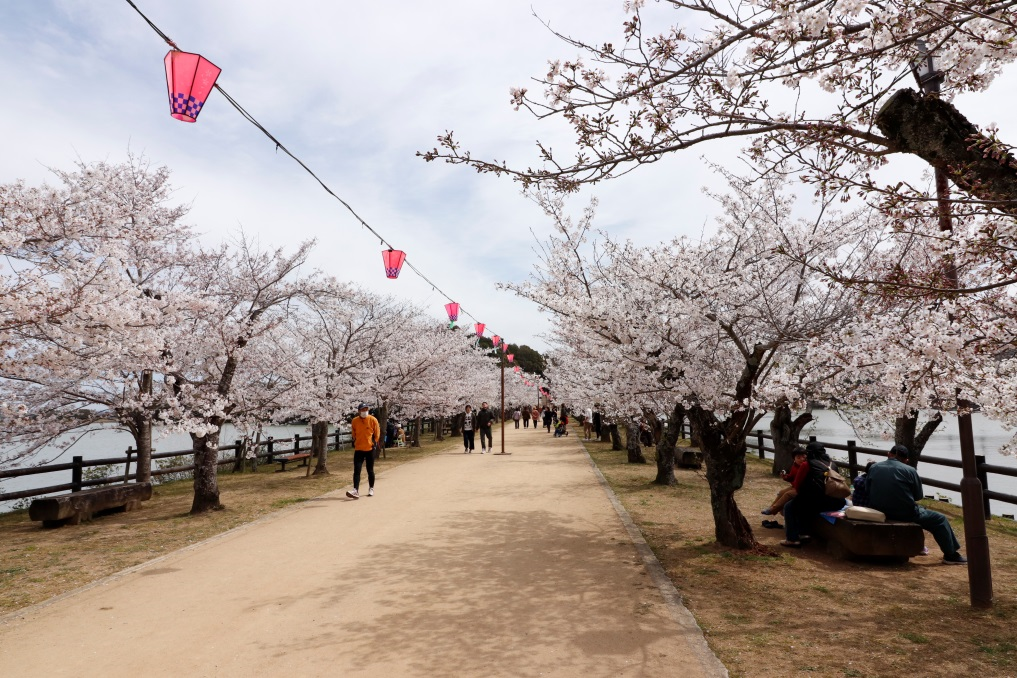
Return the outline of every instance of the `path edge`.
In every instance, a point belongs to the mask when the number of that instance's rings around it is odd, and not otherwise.
[[[653,582],[658,589],[672,618],[687,635],[689,646],[699,663],[709,675],[728,677],[729,673],[727,669],[708,645],[703,631],[694,617],[681,601],[681,596],[644,538],[642,533],[616,495],[582,441],[578,442],[600,484],[624,526]]]

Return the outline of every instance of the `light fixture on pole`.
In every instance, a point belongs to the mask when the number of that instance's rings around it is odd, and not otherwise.
[[[960,486],[961,492],[965,542],[967,553],[970,603],[975,608],[990,608],[993,603],[992,575],[988,540],[985,523],[988,511],[981,482],[978,477],[978,463],[975,452],[971,413],[973,406],[957,388],[956,401],[963,474]],[[946,75],[937,68],[935,57],[924,41],[918,40],[915,44],[920,56],[910,64],[913,74],[924,94],[938,95]],[[940,232],[953,232],[948,179],[945,171],[936,165],[934,172],[937,197],[937,207]],[[950,288],[959,288],[958,272],[953,257],[946,255],[946,275]]]

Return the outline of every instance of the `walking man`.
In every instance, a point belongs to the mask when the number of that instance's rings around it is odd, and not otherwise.
[[[549,406],[544,409],[543,416],[543,424],[549,434],[551,430],[552,421],[554,414]]]
[[[524,405],[522,408],[522,413],[523,427],[528,429],[531,416],[531,411],[529,405]]]
[[[465,408],[463,423],[464,453],[471,453],[475,448],[476,415],[472,411],[471,405],[467,404]]]
[[[917,471],[907,463],[910,453],[907,447],[896,444],[890,451],[887,460],[874,464],[867,473],[869,498],[868,506],[884,513],[888,520],[915,522],[932,534],[944,555],[943,563],[957,565],[967,564],[967,559],[959,553],[960,545],[947,519],[943,514],[923,508],[916,503],[923,495],[922,483]]]
[[[592,438],[593,426],[593,412],[592,408],[588,407],[585,409],[583,422],[584,430],[584,440],[589,440]]]
[[[489,446],[493,454],[493,445],[492,426],[495,416],[488,408],[488,403],[485,401],[477,415],[477,422],[482,448],[482,454],[486,453]]]
[[[351,428],[352,441],[354,452],[354,462],[353,489],[346,492],[347,496],[354,499],[359,499],[359,488],[362,467],[366,462],[369,485],[368,496],[373,496],[375,480],[374,465],[374,449],[381,439],[381,429],[378,421],[374,416],[369,414],[369,407],[366,403],[358,406],[358,414],[353,420]]]

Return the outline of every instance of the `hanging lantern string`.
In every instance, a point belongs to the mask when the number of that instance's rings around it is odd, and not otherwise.
[[[358,222],[390,249],[395,249],[384,237],[373,228],[344,200],[339,196],[298,157],[289,150],[252,115],[219,85],[215,84],[214,89],[220,92],[230,105],[234,107],[243,117],[273,142],[277,150],[280,150],[292,159],[312,177],[316,180],[325,191],[343,205]],[[125,0],[160,37],[174,50],[180,49],[173,40],[146,16],[132,0]],[[450,302],[455,300],[440,288],[406,258],[403,265],[410,269],[436,291]],[[478,322],[480,321],[460,304],[460,313]]]

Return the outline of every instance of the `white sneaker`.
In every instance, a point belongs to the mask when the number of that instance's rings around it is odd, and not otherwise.
[[[359,498],[359,494],[356,488],[351,490],[347,490],[346,492],[346,496],[350,498],[357,499]]]
[[[368,492],[368,496],[374,496],[375,492],[374,488],[372,487],[370,487]]]

